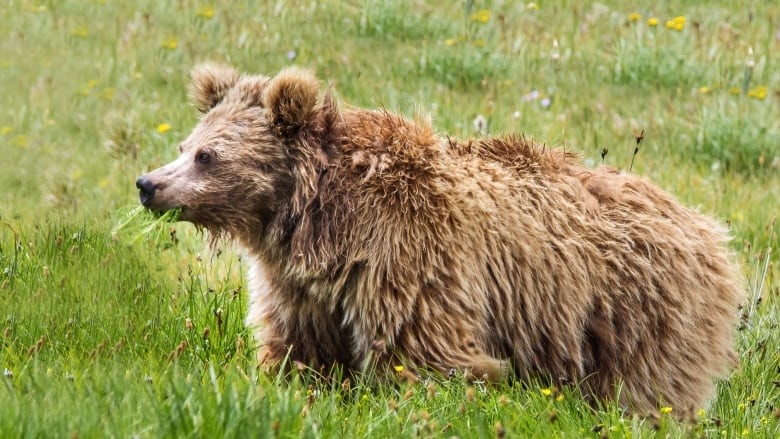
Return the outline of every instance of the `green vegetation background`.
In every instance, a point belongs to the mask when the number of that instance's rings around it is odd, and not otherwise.
[[[446,3],[419,0],[202,2],[198,1],[7,1],[0,6],[0,328],[0,437],[337,436],[583,437],[658,437],[685,435],[716,437],[778,437],[780,387],[779,286],[777,217],[780,192],[780,5],[770,1],[557,2],[465,1]],[[111,234],[111,227],[136,200],[134,177],[175,157],[177,144],[198,121],[186,95],[187,73],[197,61],[227,61],[246,71],[272,73],[291,63],[309,67],[334,88],[342,101],[359,106],[382,107],[408,115],[429,113],[440,132],[460,136],[517,132],[580,154],[589,165],[604,163],[649,177],[682,200],[729,223],[750,290],[738,334],[741,367],[719,385],[717,398],[690,423],[675,423],[665,407],[657,418],[632,418],[612,404],[593,410],[574,389],[557,389],[544,382],[483,388],[454,379],[378,385],[321,380],[308,370],[287,379],[256,372],[250,335],[244,328],[245,288],[240,258],[228,242],[211,252],[192,226],[176,223],[136,242]]]

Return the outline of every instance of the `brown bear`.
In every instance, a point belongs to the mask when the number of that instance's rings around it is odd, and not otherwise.
[[[744,287],[723,226],[686,206],[644,179],[609,168],[587,169],[574,156],[516,136],[463,141],[436,134],[427,121],[412,121],[383,110],[339,109],[330,92],[319,94],[319,82],[309,71],[288,67],[273,78],[242,74],[230,67],[206,63],[193,69],[191,93],[203,119],[179,146],[180,158],[136,180],[143,206],[159,211],[181,207],[181,218],[211,231],[213,240],[225,235],[238,241],[246,251],[250,263],[248,325],[255,328],[260,360],[273,364],[286,358],[317,367],[340,365],[352,372],[398,364],[450,373],[457,370],[476,378],[537,377],[576,383],[601,398],[614,398],[637,411],[651,412],[664,403],[680,414],[704,407],[713,389],[713,381],[736,363],[732,340]]]

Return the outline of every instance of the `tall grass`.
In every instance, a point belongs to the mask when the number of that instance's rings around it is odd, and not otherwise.
[[[5,104],[0,112],[0,384],[0,437],[322,436],[595,437],[775,437],[780,435],[780,368],[777,198],[780,188],[778,24],[780,7],[771,2],[535,2],[463,1],[447,5],[419,0],[352,2],[260,2],[249,0],[221,4],[190,0],[116,2],[68,0],[6,3],[0,32],[0,82]],[[430,112],[438,130],[457,136],[474,135],[473,119],[483,116],[492,133],[518,132],[581,154],[587,163],[609,165],[648,176],[682,200],[731,224],[734,249],[743,263],[750,296],[737,337],[741,367],[719,384],[715,400],[692,423],[678,423],[671,412],[652,419],[632,417],[614,404],[593,408],[575,388],[558,389],[543,381],[486,387],[434,376],[420,382],[349,382],[337,376],[326,379],[309,370],[277,375],[256,370],[251,336],[243,324],[247,296],[240,257],[228,242],[211,251],[201,235],[188,224],[157,225],[155,236],[134,241],[110,232],[123,208],[136,204],[135,176],[174,158],[177,144],[198,120],[186,97],[187,71],[202,59],[229,62],[246,71],[271,73],[291,63],[313,68],[346,102],[406,113]],[[635,156],[636,136],[644,130],[644,140]]]

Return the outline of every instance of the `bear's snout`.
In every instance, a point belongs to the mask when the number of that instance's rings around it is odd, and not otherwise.
[[[155,184],[148,178],[144,176],[140,176],[136,181],[136,186],[139,190],[139,196],[141,204],[148,207],[149,202],[153,199],[155,192]]]

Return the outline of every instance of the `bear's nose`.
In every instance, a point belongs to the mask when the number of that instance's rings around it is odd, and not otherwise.
[[[136,182],[136,186],[139,190],[139,195],[140,201],[145,207],[154,196],[155,190],[155,186],[153,182],[149,179],[141,175]]]

